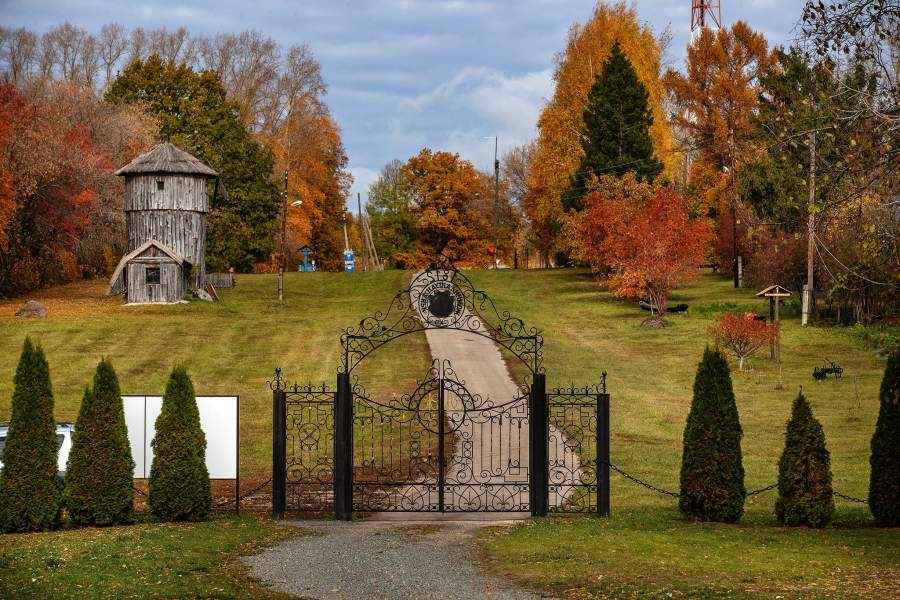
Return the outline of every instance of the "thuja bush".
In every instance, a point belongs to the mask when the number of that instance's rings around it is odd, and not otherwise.
[[[693,398],[684,433],[679,508],[688,517],[706,521],[736,522],[742,516],[745,494],[741,447],[742,429],[740,423],[727,360],[719,350],[707,347],[697,371],[693,391]]]
[[[66,507],[70,518],[75,524],[105,526],[130,522],[133,516],[133,489],[132,484],[134,465],[129,445],[119,384],[115,371],[108,360],[103,360],[96,368],[92,386],[86,389],[77,420],[67,468],[65,496]]]
[[[168,520],[200,520],[207,517],[212,507],[210,480],[205,461],[206,438],[200,426],[199,412],[192,383],[184,367],[175,367],[166,386],[161,412],[156,422],[156,433],[152,443],[154,455],[149,482],[148,504],[152,513],[157,517]]]
[[[879,524],[885,526],[900,526],[900,351],[895,351],[888,360],[880,391],[880,407],[875,432],[871,442],[869,502],[870,509]]]
[[[821,424],[813,415],[809,403],[801,392],[793,403],[792,414],[787,425],[785,447],[779,462],[778,493],[775,509],[776,518],[783,524],[793,526],[823,527],[830,522],[834,509],[830,456],[826,447],[824,431]]]
[[[4,467],[0,473],[0,530],[7,532],[41,531],[57,527],[60,522],[62,502],[61,485],[58,479],[56,427],[53,412],[53,397],[48,364],[42,349],[26,338],[15,375],[9,430],[3,456]]]

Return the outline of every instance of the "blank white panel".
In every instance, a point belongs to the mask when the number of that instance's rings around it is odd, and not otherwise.
[[[237,455],[238,402],[237,397],[216,396],[218,397],[196,397],[200,416],[201,427],[206,435],[206,463],[211,479],[233,479],[237,477],[237,471],[236,467]]]
[[[196,399],[200,416],[200,424],[207,440],[206,463],[210,477],[214,479],[236,479],[238,474],[237,456],[238,440],[238,398],[234,396],[198,396]],[[129,441],[136,466],[134,478],[149,478],[153,457],[152,441],[155,435],[155,423],[161,411],[162,403],[162,396],[124,396],[123,400],[125,407]]]
[[[123,403],[125,420],[131,452],[135,465],[133,477],[139,479],[148,477],[145,473],[146,462],[145,451],[145,396],[123,396]]]
[[[161,412],[162,402],[162,396],[146,396],[146,411],[145,434],[146,443],[145,448],[145,459],[146,463],[145,472],[145,478],[149,478],[150,476],[154,453],[153,454],[152,442],[155,436],[155,423]]]

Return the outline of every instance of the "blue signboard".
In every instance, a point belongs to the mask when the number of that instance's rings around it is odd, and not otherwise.
[[[345,250],[343,254],[344,260],[344,271],[350,273],[355,272],[355,265],[354,254],[353,250]]]

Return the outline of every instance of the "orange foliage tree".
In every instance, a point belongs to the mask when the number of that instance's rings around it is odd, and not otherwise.
[[[757,320],[754,313],[738,313],[730,312],[719,318],[709,329],[709,335],[715,341],[717,345],[726,349],[735,355],[739,362],[739,370],[743,371],[744,360],[753,354],[763,345],[770,344],[775,340],[778,330],[778,325],[774,323],[770,324],[762,320]]]
[[[600,179],[600,190],[585,197],[585,210],[578,222],[576,229],[581,249],[581,258],[588,261],[597,274],[608,276],[611,292],[618,297],[649,298],[650,304],[658,307],[661,314],[665,313],[670,290],[678,283],[695,275],[695,267],[701,263],[712,237],[711,229],[705,221],[691,218],[681,197],[672,189],[638,182],[630,172],[622,178],[604,177]]]
[[[641,22],[634,6],[620,0],[614,3],[599,2],[587,23],[573,25],[569,31],[566,48],[555,57],[555,91],[539,117],[537,147],[529,168],[528,192],[522,202],[539,245],[539,250],[546,256],[553,248],[560,231],[558,225],[563,212],[561,199],[580,163],[583,152],[582,148],[583,116],[588,104],[588,93],[616,41],[631,63],[639,79],[649,94],[649,105],[654,120],[650,130],[655,156],[665,163],[664,176],[670,177],[677,169],[681,159],[674,153],[674,143],[664,106],[665,92],[661,78],[662,63],[661,56],[668,44],[668,32],[656,38],[649,26]]]
[[[731,215],[730,177],[725,168],[738,170],[754,156],[753,129],[751,118],[758,104],[760,77],[773,62],[765,36],[754,31],[744,22],[738,21],[729,29],[703,29],[687,50],[686,74],[669,69],[664,79],[669,91],[673,125],[683,134],[682,144],[687,155],[694,158],[688,177],[687,195],[693,212],[704,215]],[[719,252],[731,254],[725,250],[731,246],[731,218],[719,218]]]
[[[412,190],[412,212],[417,220],[416,254],[398,256],[398,260],[408,267],[421,267],[436,259],[440,254],[458,263],[472,260],[481,253],[480,247],[486,247],[487,241],[480,233],[489,230],[485,220],[487,215],[475,208],[478,204],[476,200],[485,196],[487,192],[484,178],[471,163],[460,158],[458,154],[441,151],[434,152],[426,147],[405,164],[402,171]]]
[[[0,193],[5,200],[0,212],[3,243],[0,247],[0,295],[22,293],[37,287],[67,282],[79,277],[85,269],[95,272],[92,264],[86,261],[84,241],[94,222],[101,220],[101,194],[114,179],[110,154],[96,139],[87,115],[90,107],[80,106],[80,117],[69,111],[75,107],[59,100],[54,94],[45,99],[31,100],[9,85],[0,87],[0,128],[7,132],[0,148],[0,171],[7,186]]]

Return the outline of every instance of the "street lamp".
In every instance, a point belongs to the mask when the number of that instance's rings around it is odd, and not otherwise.
[[[286,267],[286,219],[288,206],[295,207],[302,206],[303,201],[298,199],[288,204],[288,172],[285,171],[283,177],[282,205],[281,226],[281,236],[278,285],[278,297],[279,301],[283,301],[284,280],[284,274]]]
[[[489,140],[493,139],[495,143],[494,154],[494,173],[495,177],[494,186],[494,208],[493,231],[493,254],[492,258],[494,265],[494,269],[498,269],[498,242],[499,204],[499,175],[500,165],[498,157],[498,136],[487,136],[481,139]]]

